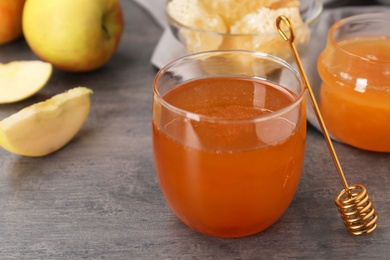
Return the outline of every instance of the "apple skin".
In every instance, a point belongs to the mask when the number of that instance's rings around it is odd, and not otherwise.
[[[124,26],[124,22],[122,10],[119,0],[27,0],[24,7],[22,23],[24,36],[28,44],[34,53],[43,60],[52,63],[53,66],[64,71],[77,72],[83,72],[95,70],[107,63],[114,53],[120,41]]]
[[[23,8],[26,0],[0,0],[0,45],[2,45],[14,41],[22,36],[22,18]]]

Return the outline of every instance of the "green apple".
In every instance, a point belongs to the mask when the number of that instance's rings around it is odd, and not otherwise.
[[[53,64],[53,66],[66,71],[81,72],[94,70],[104,65],[113,55],[120,41],[124,26],[124,22],[121,5],[119,0],[27,0],[25,4],[22,19],[23,31],[26,41],[34,53],[42,59]]]

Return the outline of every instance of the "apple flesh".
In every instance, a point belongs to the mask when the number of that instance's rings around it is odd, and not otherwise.
[[[6,44],[15,40],[22,36],[22,19],[23,7],[25,3],[25,0],[0,0],[0,45]]]
[[[22,60],[20,61],[14,61],[4,64],[0,62],[0,104],[17,102],[28,98],[35,94],[46,85],[52,74],[52,64],[38,60]]]
[[[124,26],[122,10],[119,0],[28,0],[25,5],[23,13],[23,33],[28,44],[34,53],[42,59],[53,64],[53,66],[65,71],[82,72],[94,70],[104,65],[113,55],[120,41]]]
[[[55,96],[45,101],[37,103],[25,108],[14,114],[0,121],[0,146],[10,152],[21,155],[35,157],[47,155],[58,150],[67,144],[79,131],[89,115],[90,109],[90,98],[91,90],[84,87],[77,87]]]

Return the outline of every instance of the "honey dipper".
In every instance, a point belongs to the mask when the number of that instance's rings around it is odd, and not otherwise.
[[[276,21],[276,24],[278,32],[284,41],[288,42],[293,53],[298,67],[299,73],[308,92],[310,100],[324,136],[333,160],[344,188],[335,199],[336,204],[346,227],[351,234],[356,235],[368,234],[374,231],[377,227],[377,223],[378,216],[372,203],[365,187],[359,184],[349,186],[347,182],[334,148],[321,114],[311,87],[303,68],[301,61],[294,43],[295,31],[292,24],[286,16],[279,16]],[[281,27],[282,22],[285,24],[289,31],[289,35],[286,34]]]

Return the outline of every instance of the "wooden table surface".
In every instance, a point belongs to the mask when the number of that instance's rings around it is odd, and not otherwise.
[[[142,9],[129,0],[122,0],[126,26],[121,43],[115,55],[103,68],[91,73],[67,73],[56,70],[46,87],[37,95],[25,101],[0,107],[0,117],[4,118],[24,107],[81,84],[93,89],[91,113],[86,123],[75,139],[60,151],[45,157],[37,158],[21,157],[0,149],[0,259],[237,259],[277,259],[294,258],[317,259],[385,259],[390,257],[390,188],[390,154],[367,152],[341,144],[334,144],[350,184],[361,183],[367,187],[379,215],[378,228],[374,233],[358,237],[349,234],[344,226],[334,203],[334,198],[341,191],[342,186],[322,136],[317,130],[309,126],[307,136],[307,146],[304,170],[298,191],[289,209],[277,223],[262,233],[239,239],[224,239],[207,236],[193,231],[184,225],[172,214],[161,193],[156,177],[153,163],[151,139],[151,125],[152,83],[156,70],[150,63],[150,57],[162,31]],[[0,47],[0,62],[22,59],[37,59],[23,39]]]

